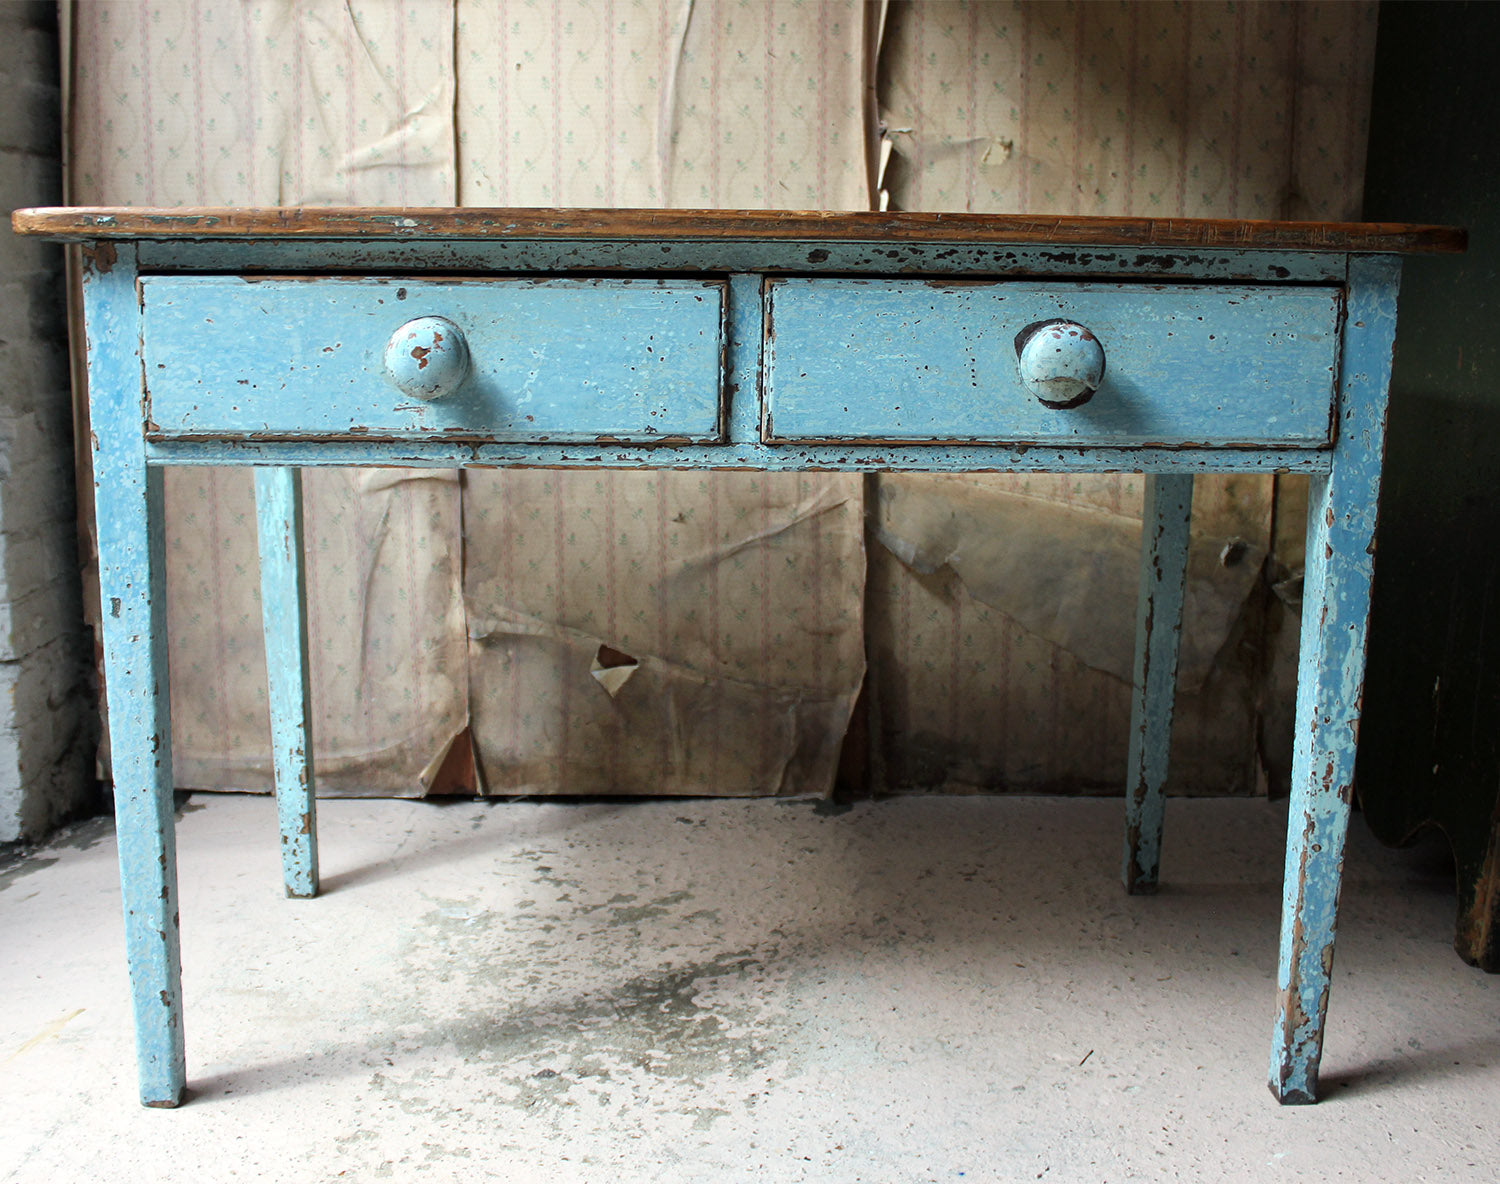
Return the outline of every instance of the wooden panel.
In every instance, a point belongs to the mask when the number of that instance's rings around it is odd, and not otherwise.
[[[459,208],[431,209],[330,208],[157,209],[123,208],[41,208],[15,211],[11,224],[18,233],[77,239],[298,237],[317,238],[382,237],[459,239],[481,237],[602,239],[632,237],[663,239],[724,238],[833,240],[1034,243],[1085,246],[1123,246],[1385,253],[1464,251],[1467,232],[1457,228],[1396,223],[1309,223],[1210,219],[959,214],[919,212],[843,213],[804,211],[515,209]]]
[[[1339,291],[1328,287],[1281,288],[795,279],[769,284],[765,436],[766,440],[974,441],[1118,446],[1179,445],[1316,447],[1327,445],[1338,348]],[[1086,325],[1103,343],[1107,361],[1103,384],[1089,402],[1065,411],[1046,407],[1021,385],[1014,339],[1026,326],[1056,317]]]
[[[377,439],[449,437],[503,440],[711,440],[719,438],[724,285],[718,281],[637,279],[451,280],[366,279],[254,280],[230,276],[155,276],[141,279],[150,436],[157,439],[245,435],[269,439],[320,438],[343,433]],[[473,372],[457,392],[431,401],[405,396],[386,377],[382,354],[393,332],[416,317],[437,315],[451,320],[466,338]]]

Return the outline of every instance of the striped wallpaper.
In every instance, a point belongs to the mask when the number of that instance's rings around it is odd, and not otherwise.
[[[872,173],[887,129],[886,201],[899,208],[1332,217],[1357,214],[1374,32],[1374,4],[866,3],[845,0],[135,0],[66,5],[70,201],[153,205],[317,203],[865,208],[880,199]],[[1123,760],[1125,691],[1115,648],[1098,640],[1128,609],[1129,593],[1105,582],[1069,616],[1015,600],[995,524],[1057,538],[1057,580],[1076,582],[1135,529],[1139,480],[1026,477],[974,479],[527,473],[412,474],[316,473],[308,489],[318,771],[328,792],[414,794],[451,784],[496,792],[770,793],[826,790],[869,653],[876,762],[895,786],[1111,787]],[[172,472],[169,595],[179,780],[196,787],[265,787],[268,769],[251,498],[243,471]],[[1266,481],[1200,481],[1189,651],[1193,688],[1179,733],[1180,765],[1203,790],[1246,790],[1256,777],[1269,653],[1285,643],[1256,578],[1279,494]],[[916,572],[863,535],[866,495],[880,526],[919,546],[931,514],[961,516],[972,532],[966,566]],[[601,655],[637,666],[612,696],[595,670]],[[1242,540],[1238,567],[1217,561],[1229,539]]]

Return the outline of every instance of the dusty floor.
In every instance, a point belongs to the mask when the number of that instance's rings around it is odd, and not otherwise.
[[[334,800],[319,805],[326,895],[310,903],[281,898],[272,802],[261,797],[195,796],[179,821],[190,1101],[178,1111],[147,1111],[136,1104],[111,825],[98,819],[0,877],[0,1178],[6,1181],[463,1180],[615,1182],[1129,1180],[1494,1180],[1500,1155],[1500,981],[1464,966],[1451,952],[1451,880],[1431,856],[1379,849],[1355,821],[1320,1106],[1280,1109],[1266,1089],[1284,808],[1255,801],[1173,801],[1169,813],[1164,891],[1156,898],[1125,898],[1118,886],[1118,801],[943,796],[886,800],[840,810],[809,802],[681,801],[575,804]]]

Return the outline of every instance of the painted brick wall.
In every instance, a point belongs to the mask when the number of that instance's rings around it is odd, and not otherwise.
[[[8,229],[11,208],[61,201],[60,104],[56,5],[43,0],[0,3],[0,199],[4,228],[0,230],[0,846],[37,840],[60,821],[90,809],[97,792],[93,766],[95,736],[88,640],[83,625],[76,541],[72,433],[62,252],[57,246],[16,238]]]

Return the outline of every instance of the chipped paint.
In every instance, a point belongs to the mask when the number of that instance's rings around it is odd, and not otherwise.
[[[316,830],[316,782],[312,766],[311,685],[307,640],[306,585],[303,545],[301,474],[298,469],[261,467],[254,470],[261,577],[261,603],[266,656],[274,786],[276,795],[285,891],[288,897],[311,898],[319,892],[319,867]]]
[[[1271,1090],[1285,1103],[1307,1103],[1316,1099],[1332,965],[1344,846],[1350,814],[1358,715],[1362,702],[1366,633],[1399,270],[1395,260],[1355,259],[1350,261],[1349,315],[1343,348],[1339,416],[1342,423],[1330,473],[1314,477],[1310,491],[1296,718],[1305,721],[1297,733],[1293,759],[1291,815],[1285,871],[1278,987],[1279,997],[1270,1075]]]
[[[91,273],[101,275],[107,275],[112,271],[117,259],[117,249],[114,243],[105,241],[85,245],[82,249],[82,267],[85,274]]]
[[[141,1101],[148,1106],[175,1107],[185,1086],[171,752],[160,739],[169,734],[169,699],[166,652],[162,470],[146,464],[139,403],[117,394],[139,388],[141,371],[134,245],[112,246],[107,267],[85,268],[83,290],[91,402],[90,424],[98,444],[94,457],[100,596],[109,609],[101,618],[105,676],[110,695],[109,726],[127,955],[134,1012]]]
[[[1191,475],[1153,475],[1146,482],[1137,606],[1137,622],[1126,782],[1126,834],[1121,877],[1128,893],[1136,894],[1154,892],[1158,883],[1165,799],[1189,545],[1193,483]]]
[[[253,300],[243,299],[245,281],[232,275],[146,276],[142,327],[153,439],[340,438],[356,432],[373,438],[427,440],[434,434],[522,442],[614,440],[647,444],[664,435],[705,443],[722,440],[724,281],[712,279],[637,281],[553,277],[546,280],[404,280],[408,298],[398,314],[381,303],[390,277],[326,278],[319,284],[282,278],[259,281]],[[332,340],[349,346],[324,352]]]
[[[767,442],[866,440],[903,445],[937,442],[1121,448],[1186,447],[1205,440],[1215,448],[1326,448],[1338,338],[1339,293],[1333,287],[1262,288],[1211,286],[1148,288],[1139,285],[794,278],[773,280],[767,296],[778,332],[766,343],[765,390]],[[1074,327],[1076,354],[1041,353],[1042,334],[1065,325]]]
[[[403,324],[392,333],[386,344],[383,356],[384,377],[402,393],[419,401],[418,405],[398,406],[394,409],[419,420],[425,417],[425,403],[452,396],[460,390],[472,372],[472,358],[464,333],[452,320],[442,316],[429,315],[415,318]],[[398,290],[398,298],[405,299],[406,287]]]
[[[1024,386],[1045,406],[1054,410],[1070,410],[1082,406],[1094,397],[1103,381],[1106,369],[1106,354],[1097,337],[1086,327],[1063,318],[1052,318],[1025,326],[1015,335],[1014,342],[1020,376]]]
[[[667,244],[625,239],[585,243],[483,239],[417,243],[393,240],[366,239],[349,241],[281,240],[270,253],[261,242],[142,241],[142,264],[160,270],[223,270],[248,276],[302,271],[326,276],[328,271],[461,273],[486,272],[554,274],[580,270],[598,271],[597,259],[608,258],[611,272],[695,274],[861,274],[974,277],[1069,276],[1092,279],[1151,279],[1164,274],[1146,261],[1112,253],[1063,253],[1022,246],[899,244],[876,250],[871,244],[801,241],[769,244],[727,240]],[[1177,256],[1171,278],[1259,283],[1279,281],[1342,283],[1347,269],[1342,255],[1226,252]],[[813,250],[826,250],[827,257],[815,263],[806,258]]]
[[[1154,884],[1181,595],[1177,532],[1186,538],[1192,473],[1247,470],[1313,474],[1301,680],[1295,805],[1307,824],[1289,835],[1282,971],[1272,1086],[1285,1101],[1315,1096],[1355,743],[1396,272],[1393,259],[1349,261],[1349,317],[1340,291],[1345,255],[1270,249],[1231,235],[1178,250],[1148,239],[1107,246],[945,241],[836,241],[805,236],[657,238],[568,231],[576,216],[507,215],[489,234],[438,235],[428,214],[354,214],[373,235],[333,239],[160,240],[97,251],[84,280],[96,447],[107,679],[121,706],[111,719],[143,1101],[174,1105],[184,1083],[161,582],[161,464],[255,464],[280,827],[289,893],[317,891],[316,828],[296,467],[326,464],[784,470],[1153,472],[1152,528],[1143,536],[1140,636],[1125,879],[1136,889]],[[1017,382],[1014,331],[1056,313],[1089,328],[1111,355],[1096,401],[1044,422],[1049,409],[999,400]],[[447,318],[452,326],[398,351],[418,374],[430,374],[449,345],[465,340],[475,372],[436,403],[393,399],[379,350],[411,315]],[[880,332],[862,320],[841,334],[824,298],[840,292],[856,310],[874,292],[907,300]],[[666,972],[640,987],[658,1013],[696,988]],[[629,927],[677,903],[621,901],[612,915]],[[192,224],[204,234],[240,232],[228,212]],[[529,1079],[562,1089],[563,1073],[544,1065]],[[993,324],[969,316],[977,299],[1001,310]],[[1113,293],[1099,315],[1070,306]],[[962,350],[936,330],[967,332]],[[135,284],[138,254],[152,273]],[[1027,234],[1065,224],[1040,219]],[[528,224],[531,240],[504,238]]]

